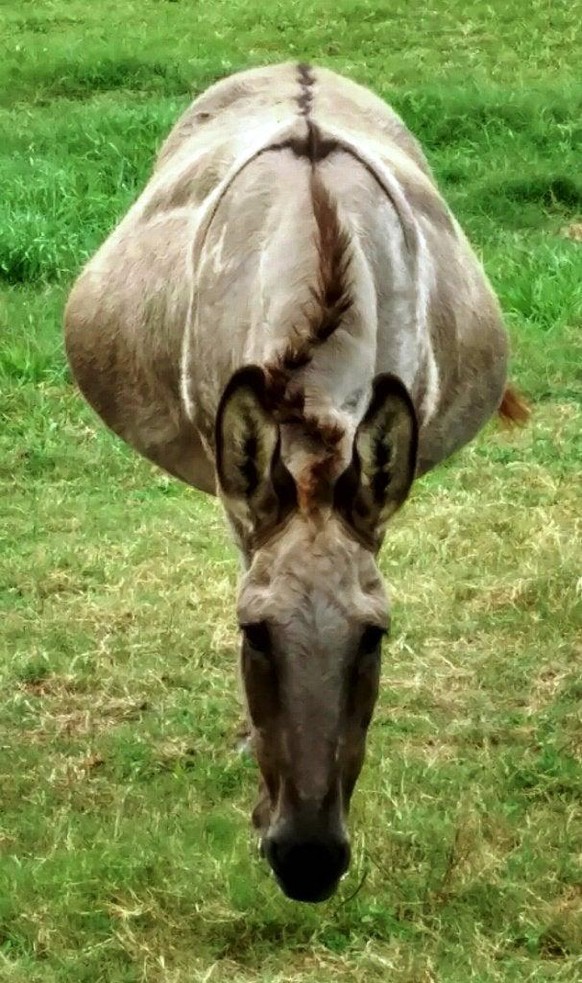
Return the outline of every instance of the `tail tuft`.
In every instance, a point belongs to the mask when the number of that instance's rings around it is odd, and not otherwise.
[[[504,426],[524,426],[528,421],[531,415],[531,411],[529,406],[516,389],[511,384],[507,384],[498,410],[498,414]]]

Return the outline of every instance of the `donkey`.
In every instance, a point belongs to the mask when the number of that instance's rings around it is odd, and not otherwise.
[[[237,610],[242,637],[241,663],[251,741],[261,774],[260,799],[252,815],[262,849],[283,891],[292,899],[318,903],[332,895],[349,864],[347,809],[363,763],[366,737],[378,693],[382,639],[390,628],[389,604],[376,560],[390,519],[409,494],[412,482],[469,441],[495,412],[521,423],[527,409],[506,381],[508,343],[497,302],[478,260],[438,191],[423,152],[398,115],[371,92],[325,69],[286,64],[238,73],[215,84],[192,103],[163,144],[147,187],[74,284],[65,313],[66,348],[72,371],[85,398],[114,432],[157,465],[197,489],[220,496],[243,560]]]

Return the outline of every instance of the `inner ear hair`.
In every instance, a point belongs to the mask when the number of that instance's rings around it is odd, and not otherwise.
[[[259,470],[267,471],[279,439],[278,427],[268,410],[265,374],[259,366],[249,365],[238,370],[231,377],[222,395],[217,412],[215,431],[216,467],[221,489],[225,495],[245,498],[255,493],[259,480]]]
[[[258,365],[244,366],[233,374],[222,395],[217,413],[215,433],[216,465],[219,486],[227,508],[253,541],[281,521],[296,504],[297,498],[295,482],[281,459],[279,427],[273,415],[265,373]]]
[[[403,382],[393,374],[380,374],[374,380],[371,399],[366,413],[355,433],[351,463],[337,480],[334,491],[334,506],[355,533],[369,548],[377,550],[381,544],[388,520],[407,498],[414,478],[418,446],[418,421],[412,400]]]

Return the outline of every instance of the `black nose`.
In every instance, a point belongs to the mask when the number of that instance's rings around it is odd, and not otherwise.
[[[340,878],[346,871],[349,865],[350,853],[349,843],[342,837],[334,837],[322,839],[299,840],[291,834],[281,835],[275,834],[264,841],[265,854],[284,893],[293,900],[314,903],[324,901],[334,893]]]

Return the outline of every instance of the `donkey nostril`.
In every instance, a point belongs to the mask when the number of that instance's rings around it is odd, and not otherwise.
[[[340,878],[348,868],[350,856],[349,844],[343,839],[300,841],[290,838],[280,838],[272,837],[265,844],[266,856],[276,875],[282,888],[289,897],[295,900],[316,902],[327,899],[334,891]]]

